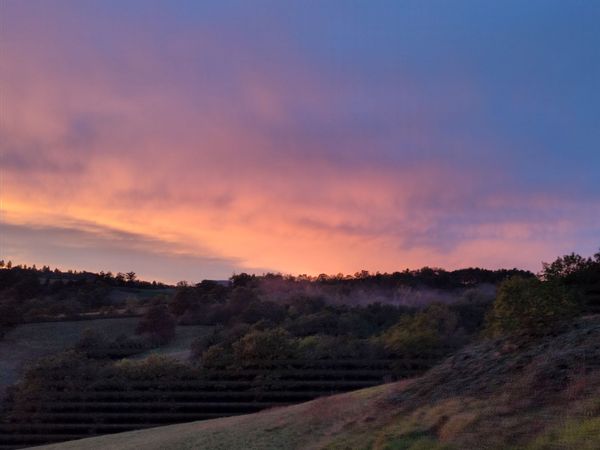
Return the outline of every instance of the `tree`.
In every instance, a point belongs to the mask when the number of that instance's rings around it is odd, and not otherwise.
[[[175,322],[164,304],[159,304],[150,307],[140,321],[136,329],[136,334],[146,334],[150,335],[152,339],[156,340],[160,344],[167,343],[175,337]]]
[[[178,284],[176,291],[172,298],[170,299],[169,306],[170,311],[176,316],[180,316],[184,314],[194,303],[195,297],[194,299],[193,291],[189,286],[183,286]]]
[[[252,287],[256,285],[257,279],[255,275],[250,275],[246,273],[242,273],[238,274],[234,274],[230,279],[230,281],[235,288],[240,287]]]
[[[137,277],[135,272],[131,271],[125,274],[126,279],[129,284],[133,284],[136,281]]]
[[[557,281],[541,281],[535,278],[526,279],[519,277],[513,277],[502,282],[492,308],[487,318],[486,330],[489,335],[517,334],[540,335],[552,330],[557,324],[574,316],[578,310],[578,303],[576,298],[568,287]]]
[[[587,271],[594,263],[591,258],[586,258],[574,253],[557,258],[553,263],[543,263],[543,269],[541,275],[543,279],[548,281],[555,280],[564,280],[570,277],[576,276],[579,273]]]
[[[115,282],[119,285],[124,284],[126,275],[124,273],[120,272],[118,272],[115,277]]]

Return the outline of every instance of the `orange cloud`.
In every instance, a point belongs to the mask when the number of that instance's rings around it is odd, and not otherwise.
[[[118,67],[96,49],[71,42],[82,29],[70,33],[52,29],[30,36],[24,33],[11,40],[0,59],[0,82],[3,94],[0,149],[2,153],[2,222],[21,229],[14,238],[26,240],[25,231],[34,229],[73,230],[73,243],[80,242],[92,259],[104,240],[85,238],[101,229],[132,237],[136,253],[142,247],[169,256],[199,257],[194,263],[210,265],[211,258],[220,261],[219,270],[253,270],[257,268],[296,273],[353,272],[362,269],[388,271],[425,265],[460,266],[469,265],[537,267],[538,259],[571,249],[556,244],[578,226],[588,227],[598,219],[597,213],[581,214],[585,206],[578,207],[573,215],[580,225],[566,219],[559,227],[554,215],[566,202],[557,198],[558,206],[527,192],[515,192],[503,184],[511,175],[460,167],[448,159],[422,157],[389,159],[383,144],[391,130],[373,125],[354,129],[355,118],[344,101],[351,86],[339,86],[290,58],[274,64],[266,58],[245,65],[243,49],[231,49],[203,34],[154,51],[151,43],[140,40],[114,50]],[[434,127],[420,110],[416,117],[395,123],[406,136],[407,147],[444,145],[427,134]],[[225,54],[231,59],[227,80],[214,79],[209,64]],[[186,63],[191,53],[196,58],[191,67],[173,67],[168,64]],[[465,103],[477,96],[461,85]],[[60,261],[60,247],[43,256]],[[32,247],[21,256],[32,259],[39,258]],[[487,185],[500,186],[501,192],[488,193]],[[207,39],[191,48],[186,43]]]

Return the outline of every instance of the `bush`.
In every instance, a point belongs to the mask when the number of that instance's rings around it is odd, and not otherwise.
[[[381,338],[384,347],[391,353],[396,355],[410,353],[427,353],[436,352],[444,347],[453,347],[459,345],[464,338],[464,331],[458,327],[458,317],[447,305],[435,304],[413,315],[405,315],[400,318],[399,322],[384,333]]]
[[[280,359],[288,359],[296,357],[296,346],[289,333],[281,328],[277,328],[266,330],[258,330],[254,329],[232,345],[236,360],[241,362],[266,361],[270,361]]]
[[[61,384],[61,390],[68,392],[82,390],[92,380],[101,378],[104,374],[104,364],[87,358],[84,353],[70,350],[40,359],[27,366],[24,374],[19,383],[10,388],[9,399],[5,404],[10,410],[12,415],[20,416],[25,415],[30,415],[52,404],[46,400],[52,397],[56,391],[55,383]]]
[[[146,381],[150,380],[173,379],[177,379],[194,371],[190,367],[172,358],[161,355],[151,355],[142,360],[138,360],[124,359],[114,364],[114,372],[117,377],[122,377],[128,380],[141,380]]]
[[[233,365],[235,361],[231,347],[228,347],[222,344],[213,345],[203,352],[202,357],[202,366],[206,368],[227,368]]]
[[[558,324],[573,317],[578,309],[578,301],[568,288],[559,282],[547,281],[543,282],[535,278],[529,278],[513,277],[502,282],[492,308],[487,318],[486,331],[488,335],[517,334],[539,335],[549,332]]]
[[[333,312],[328,310],[324,310],[317,313],[306,315],[302,315],[286,323],[286,327],[289,332],[296,336],[301,337],[317,334],[327,334],[334,335],[338,334],[339,328],[339,316]]]
[[[383,344],[386,349],[393,354],[398,354],[422,352],[428,352],[440,345],[440,339],[438,334],[434,328],[424,320],[424,316],[420,315],[416,317],[405,316],[401,318],[397,325],[388,330],[382,337]]]
[[[375,340],[363,339],[359,339],[349,336],[312,335],[299,340],[298,347],[298,351],[300,358],[307,360],[346,359],[376,359],[382,357],[383,353],[379,343]]]

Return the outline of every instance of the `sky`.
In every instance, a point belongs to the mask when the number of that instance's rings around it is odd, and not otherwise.
[[[600,1],[361,0],[69,0],[0,0],[0,258],[16,262],[82,270],[136,271],[141,278],[165,281],[223,279],[240,272],[305,274],[392,271],[429,266],[541,269],[541,262],[574,251],[591,256],[600,244]]]

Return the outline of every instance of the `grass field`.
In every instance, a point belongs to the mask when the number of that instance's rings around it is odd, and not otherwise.
[[[129,335],[134,334],[139,318],[119,318],[38,323],[20,325],[11,330],[0,343],[0,396],[6,386],[15,382],[26,365],[33,362],[37,359],[66,349],[73,346],[80,338],[85,329],[91,329],[110,337],[116,337],[122,334]],[[156,353],[183,359],[188,357],[191,343],[194,338],[208,331],[211,327],[197,326],[177,327],[175,340],[165,346],[145,352],[141,357]]]
[[[195,338],[209,333],[214,328],[209,326],[194,325],[192,326],[178,326],[176,329],[176,336],[174,340],[167,344],[161,347],[147,351],[135,357],[137,359],[141,359],[153,354],[157,354],[167,356],[181,360],[187,360],[190,355],[190,350],[192,342]]]
[[[117,318],[113,319],[103,319],[76,321],[36,323],[20,325],[11,330],[0,343],[0,390],[16,381],[24,366],[40,358],[66,349],[74,345],[80,338],[85,329],[91,329],[109,335],[130,334],[134,331],[139,318]]]

